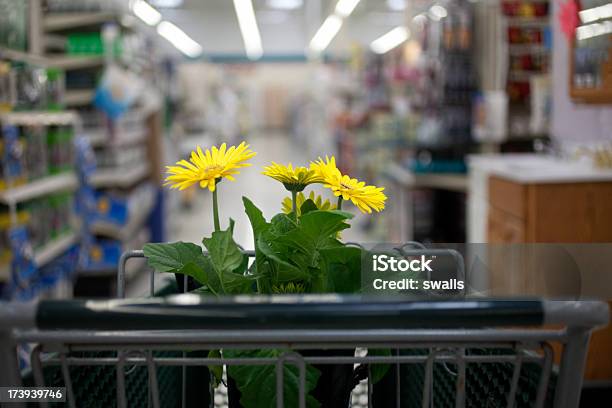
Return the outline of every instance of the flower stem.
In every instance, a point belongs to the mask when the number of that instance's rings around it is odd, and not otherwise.
[[[294,220],[297,221],[297,192],[293,190],[291,191],[292,197],[292,208]]]
[[[216,187],[212,194],[213,196],[213,218],[215,231],[220,231],[219,213],[218,206],[217,189]]]
[[[343,200],[342,196],[339,196],[338,199],[337,204],[337,208],[335,209],[340,210],[342,209],[342,204]]]

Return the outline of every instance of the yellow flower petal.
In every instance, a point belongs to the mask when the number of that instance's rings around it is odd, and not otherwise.
[[[226,144],[224,143],[218,148],[214,146],[210,149],[203,151],[201,147],[197,145],[196,150],[191,152],[190,160],[180,160],[173,166],[166,166],[167,174],[164,185],[181,190],[183,190],[197,183],[204,189],[208,188],[211,192],[215,190],[216,182],[224,177],[234,181],[233,176],[239,173],[237,169],[251,165],[245,161],[256,155],[245,142],[242,142],[238,148],[233,146],[228,149]]]
[[[374,186],[366,185],[366,183],[342,174],[336,165],[335,157],[326,157],[324,161],[321,157],[316,161],[311,163],[310,168],[319,174],[323,181],[324,186],[332,190],[334,196],[339,197],[346,201],[350,201],[361,211],[365,213],[371,213],[373,209],[378,212],[383,210],[385,206],[386,196],[383,192],[384,188]]]

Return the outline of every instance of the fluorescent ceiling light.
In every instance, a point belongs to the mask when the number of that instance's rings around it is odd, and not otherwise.
[[[393,29],[387,33],[378,38],[371,43],[371,48],[374,52],[379,54],[383,54],[393,49],[398,46],[404,42],[409,38],[410,32],[406,27],[401,26]]]
[[[336,14],[341,17],[344,18],[348,17],[353,11],[359,2],[361,0],[338,0],[338,3],[336,4],[335,11]]]
[[[166,39],[176,48],[188,57],[195,58],[202,54],[202,47],[178,27],[170,22],[164,21],[157,26],[157,33]]]
[[[612,21],[605,21],[605,22],[586,25],[577,27],[576,30],[576,38],[579,40],[585,40],[591,38],[609,34],[612,34]]]
[[[603,19],[612,18],[612,2],[598,7],[596,7],[579,11],[579,15],[580,19],[583,23],[588,23]]]
[[[406,0],[387,0],[387,6],[390,10],[397,11],[401,11],[405,10],[406,6]]]
[[[150,3],[154,6],[161,8],[177,8],[183,5],[184,0],[149,0]]]
[[[132,4],[132,10],[137,17],[147,24],[151,26],[155,26],[161,21],[162,17],[161,13],[147,3],[143,0],[135,0]]]
[[[437,21],[441,19],[446,17],[448,15],[447,10],[443,7],[439,5],[433,5],[429,10],[430,15]]]
[[[234,5],[247,56],[249,59],[254,60],[259,59],[263,54],[262,42],[251,0],[234,0]]]
[[[267,0],[267,3],[268,7],[276,9],[287,10],[294,10],[300,8],[303,4],[303,0]]]
[[[310,43],[310,47],[313,51],[317,52],[321,52],[326,49],[336,35],[339,31],[342,25],[343,20],[339,17],[335,15],[328,16],[319,29],[315,34]]]

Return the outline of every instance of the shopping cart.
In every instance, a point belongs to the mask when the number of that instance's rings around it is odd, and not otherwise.
[[[36,343],[31,359],[34,386],[66,386],[67,406],[150,406],[155,407],[186,406],[186,369],[194,367],[261,365],[275,367],[275,384],[267,395],[270,403],[257,405],[283,407],[289,388],[285,380],[292,372],[299,408],[307,407],[306,374],[308,365],[361,367],[367,370],[367,405],[377,407],[498,407],[578,407],[590,331],[608,322],[608,308],[605,303],[592,301],[490,300],[479,299],[428,302],[386,301],[332,295],[312,296],[244,296],[214,299],[193,294],[130,300],[121,299],[101,301],[40,301],[34,304],[3,304],[0,313],[0,385],[19,385],[23,382],[15,356],[17,344]],[[211,357],[206,350],[230,350],[280,349],[287,351],[271,358]],[[123,296],[125,285],[124,267],[128,259],[143,256],[141,251],[132,251],[122,258],[118,278],[119,295]],[[382,364],[390,367],[382,381],[373,385],[371,371]],[[550,341],[563,344],[557,370]],[[353,353],[357,350],[391,350],[389,354]],[[151,271],[151,293],[156,290]]]

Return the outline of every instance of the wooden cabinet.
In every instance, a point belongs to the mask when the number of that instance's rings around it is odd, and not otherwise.
[[[528,184],[523,184],[493,176],[488,180],[489,204],[487,231],[487,239],[490,244],[533,243],[593,243],[612,242],[612,182],[595,182]],[[572,276],[559,276],[559,268],[541,268],[537,271],[546,270],[555,276],[535,276],[533,265],[538,263],[531,258],[529,251],[522,251],[519,264],[508,265],[507,255],[501,255],[500,251],[495,252],[495,245],[491,245],[489,256],[490,269],[489,286],[493,293],[503,295],[527,295],[572,296],[572,292],[576,286]],[[595,333],[592,337],[585,377],[590,380],[612,380],[612,327],[608,327]],[[551,265],[559,261],[551,258]]]

